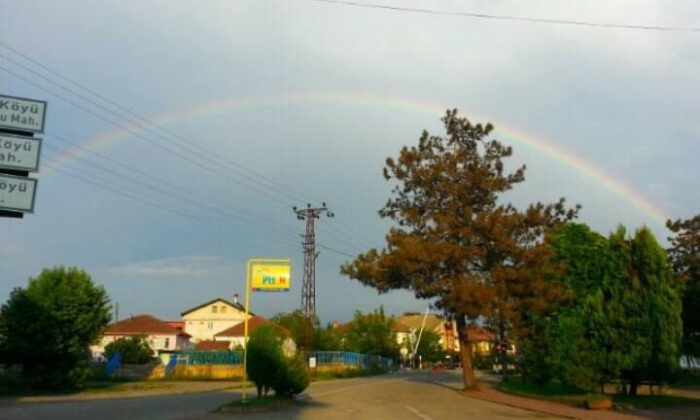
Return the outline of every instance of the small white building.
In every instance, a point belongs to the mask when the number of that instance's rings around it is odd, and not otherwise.
[[[105,330],[97,343],[91,347],[91,351],[94,357],[98,357],[103,356],[106,345],[121,338],[130,338],[136,336],[143,336],[148,342],[155,356],[165,352],[189,349],[191,346],[188,334],[150,315],[139,315],[127,318],[109,325]]]
[[[205,340],[213,340],[216,334],[243,322],[245,317],[245,308],[237,302],[236,298],[233,302],[220,298],[215,299],[180,313],[184,324],[183,330],[191,336],[193,342],[197,342]]]

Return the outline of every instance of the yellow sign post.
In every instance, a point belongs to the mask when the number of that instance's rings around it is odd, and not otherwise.
[[[247,356],[248,334],[248,327],[250,300],[250,293],[251,289],[254,291],[288,291],[291,285],[291,265],[289,259],[254,259],[248,259],[246,270],[245,308],[244,329],[244,349],[243,372],[242,397],[242,402],[246,402],[247,380]]]

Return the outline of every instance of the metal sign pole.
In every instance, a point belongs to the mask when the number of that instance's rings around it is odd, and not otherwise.
[[[254,260],[248,260],[246,267],[246,276],[245,299],[245,306],[244,329],[244,344],[243,342],[244,349],[243,372],[242,397],[242,401],[244,404],[246,400],[247,382],[247,359],[248,325],[249,316],[250,296],[250,287],[251,267]]]

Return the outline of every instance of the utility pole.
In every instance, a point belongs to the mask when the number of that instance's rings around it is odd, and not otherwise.
[[[333,213],[326,207],[326,203],[322,203],[322,207],[312,208],[311,204],[307,204],[307,208],[303,209],[297,209],[297,207],[292,207],[298,219],[306,221],[306,230],[302,244],[304,252],[304,271],[301,306],[304,316],[312,322],[315,318],[316,314],[315,272],[315,261],[318,255],[315,249],[315,238],[314,221],[324,214],[328,217],[334,217]]]

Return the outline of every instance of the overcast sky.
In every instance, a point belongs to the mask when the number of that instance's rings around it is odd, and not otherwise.
[[[407,291],[381,295],[340,275],[338,266],[355,254],[380,245],[389,224],[376,215],[392,188],[380,175],[385,157],[396,155],[402,145],[415,144],[423,128],[439,134],[443,110],[455,107],[474,121],[495,123],[494,136],[515,148],[510,165],[528,164],[527,179],[508,198],[519,205],[564,197],[583,206],[580,219],[605,235],[621,222],[633,229],[646,224],[665,242],[664,217],[687,218],[700,212],[698,188],[700,144],[700,33],[562,25],[407,12],[296,0],[180,1],[0,1],[0,93],[49,101],[35,210],[22,220],[0,219],[0,302],[44,267],[73,264],[86,269],[119,305],[121,315],[147,313],[174,320],[182,311],[216,297],[244,293],[244,262],[251,257],[291,257],[294,285],[289,293],[253,295],[252,310],[267,316],[300,306],[303,259],[299,236],[305,229],[290,207],[326,202],[337,217],[319,221],[317,241],[324,246],[317,261],[317,308],[323,322],[349,319],[356,309],[367,311],[383,304],[390,314],[426,308]],[[687,28],[700,23],[700,9],[694,0],[648,0],[565,2],[558,0],[440,1],[376,0],[377,4],[481,14]],[[107,99],[158,125],[151,126],[103,100]]]

